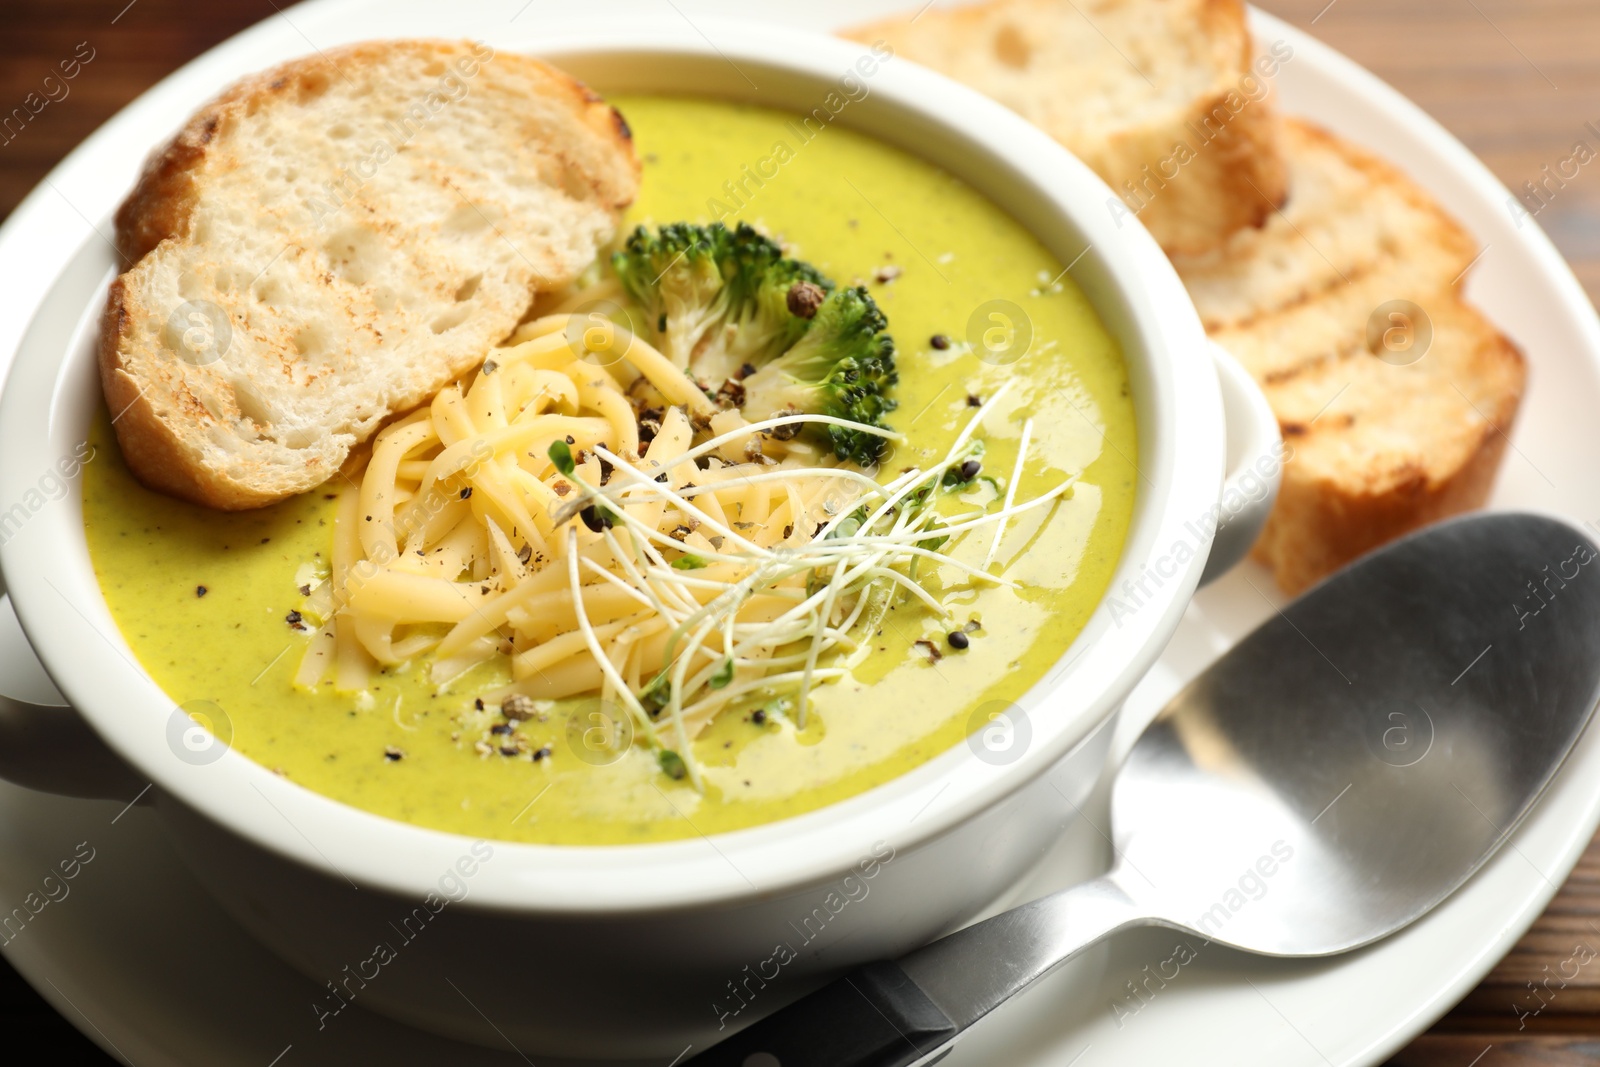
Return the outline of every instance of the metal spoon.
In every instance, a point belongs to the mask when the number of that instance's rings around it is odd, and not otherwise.
[[[1491,857],[1534,804],[1572,749],[1600,697],[1600,550],[1587,535],[1561,521],[1525,514],[1485,514],[1437,525],[1372,554],[1309,592],[1245,639],[1173,700],[1142,734],[1116,777],[1111,797],[1116,863],[1107,875],[992,917],[891,962],[868,964],[690,1060],[684,1067],[905,1067],[940,1059],[961,1033],[1023,988],[1110,934],[1136,926],[1166,926],[1245,951],[1276,957],[1338,954],[1386,937],[1431,911]]]

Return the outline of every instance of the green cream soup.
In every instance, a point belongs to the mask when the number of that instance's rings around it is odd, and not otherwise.
[[[518,724],[527,742],[516,755],[502,755],[497,713],[474,708],[475,695],[505,682],[504,668],[479,668],[441,692],[428,682],[425,662],[381,674],[362,695],[296,688],[292,679],[311,636],[289,622],[330,554],[334,502],[321,491],[247,514],[213,512],[148,492],[131,479],[103,417],[84,477],[85,523],[91,555],[109,608],[139,660],[177,705],[204,700],[223,709],[235,748],[262,765],[330,798],[416,825],[489,838],[568,844],[646,843],[747,827],[818,808],[887,781],[960,743],[982,720],[988,702],[1013,700],[1042,677],[1081,629],[1108,585],[1129,525],[1135,493],[1135,425],[1124,364],[1117,346],[1057,260],[1012,219],[967,186],[928,163],[840,127],[805,131],[788,114],[691,99],[628,97],[616,101],[633,128],[643,166],[643,187],[628,224],[744,219],[765,229],[841,284],[866,283],[887,316],[898,347],[898,409],[888,421],[909,440],[898,446],[883,476],[941,459],[984,397],[1013,383],[982,425],[985,480],[946,495],[945,512],[993,506],[1012,476],[1024,420],[1033,418],[1033,438],[1015,496],[1024,501],[1075,474],[1081,477],[1069,496],[1016,517],[1006,527],[994,567],[1020,587],[972,586],[952,567],[917,576],[953,613],[945,622],[903,597],[850,677],[816,688],[806,727],[797,731],[792,716],[726,712],[693,743],[706,788],[669,778],[642,744],[599,766],[580,757],[582,702],[559,702],[546,719]],[[984,331],[1005,325],[979,309],[997,299],[1022,309],[1032,338],[1023,357],[1003,365],[978,358]],[[959,560],[981,565],[993,533],[981,530],[945,549]],[[964,652],[951,648],[946,633],[979,622]]]

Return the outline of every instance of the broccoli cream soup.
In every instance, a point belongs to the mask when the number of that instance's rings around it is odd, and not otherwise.
[[[220,709],[237,751],[317,793],[393,819],[480,837],[564,844],[646,843],[753,826],[817,808],[880,784],[949,749],[1045,675],[1083,626],[1107,587],[1128,529],[1135,494],[1136,428],[1122,356],[1061,264],[1005,213],[937,167],[837,126],[818,131],[781,112],[690,99],[633,97],[616,100],[635,132],[644,181],[614,261],[602,262],[583,286],[625,308],[638,342],[625,361],[596,372],[561,340],[562,325],[584,321],[585,291],[562,297],[432,405],[385,430],[365,471],[353,468],[318,491],[253,513],[213,512],[146,491],[129,476],[103,416],[83,482],[89,548],[109,608],[138,658],[175,704]],[[749,312],[706,328],[694,306],[697,284],[748,290]],[[526,433],[514,399],[554,427],[554,436]],[[462,452],[489,425],[499,454]],[[377,501],[388,540],[365,529]],[[417,514],[424,487],[441,503]]]

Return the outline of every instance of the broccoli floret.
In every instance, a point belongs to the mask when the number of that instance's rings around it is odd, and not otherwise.
[[[809,265],[786,257],[779,246],[744,222],[732,231],[720,223],[706,226],[679,223],[664,226],[656,234],[640,226],[611,261],[625,290],[653,326],[664,353],[678,365],[712,387],[735,375],[744,364],[761,365],[789,347],[804,333],[817,303],[808,297],[831,290],[832,283]]]
[[[887,393],[897,381],[892,338],[884,332],[888,322],[864,287],[833,292],[820,304],[803,335],[785,352],[744,379],[744,414],[756,422],[790,410],[824,415],[882,428],[884,417],[897,406]],[[867,468],[880,460],[887,443],[884,438],[846,427],[819,427],[837,456]]]
[[[690,354],[707,331],[719,326],[727,314],[733,297],[725,281],[724,265],[733,262],[731,235],[721,225],[708,228],[684,224],[671,224],[654,233],[640,226],[611,260],[621,284],[655,328],[664,353],[681,368],[688,368]]]
[[[714,383],[736,375],[744,365],[762,366],[791,347],[807,330],[811,319],[834,284],[809,264],[783,256],[780,246],[743,223],[734,233],[734,245],[739,267],[739,289],[743,296],[720,336],[712,336],[695,359],[695,371]]]
[[[739,406],[752,421],[791,411],[822,414],[877,427],[896,404],[886,394],[896,381],[893,341],[884,331],[888,322],[864,288],[835,291],[832,282],[809,264],[784,256],[781,246],[743,222],[732,230],[719,223],[708,226],[676,223],[653,232],[640,226],[611,260],[622,285],[652,325],[664,354],[710,389],[728,381],[718,395]],[[839,457],[869,467],[882,457],[885,439],[847,427],[826,427],[817,429]]]

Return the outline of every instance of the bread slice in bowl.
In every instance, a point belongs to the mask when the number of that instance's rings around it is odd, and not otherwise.
[[[394,415],[415,407],[474,365],[521,320],[538,292],[567,285],[593,261],[637,192],[639,169],[626,123],[584,85],[546,63],[467,42],[402,40],[356,44],[300,59],[242,80],[199,111],[151,161],[117,216],[117,241],[129,267],[111,286],[100,339],[100,376],[123,454],[137,478],[154,489],[220,510],[259,507],[315,487],[336,474],[351,451]]]
[[[1197,253],[1216,248],[1238,229],[1261,225],[1285,196],[1285,174],[1269,87],[1278,67],[1293,54],[1280,42],[1256,58],[1243,4],[1234,0],[991,0],[949,8],[918,5],[897,16],[846,30],[844,36],[867,43],[886,42],[898,56],[931,67],[996,99],[1044,130],[1093,168],[1121,199],[1107,205],[1120,218],[1134,213],[1168,252]]]

